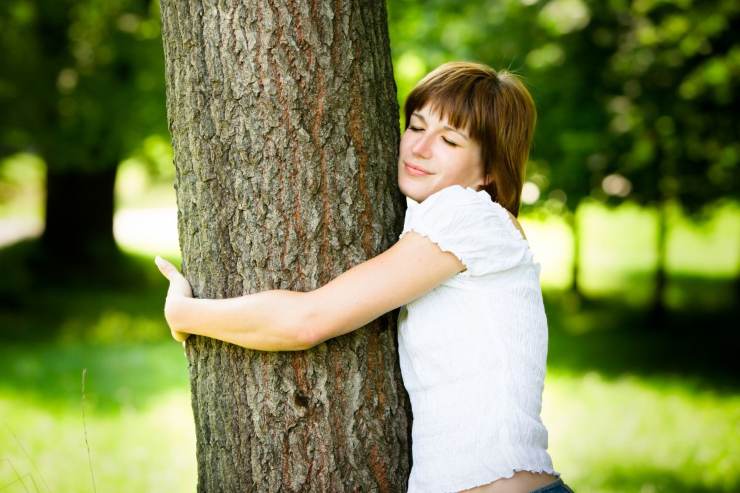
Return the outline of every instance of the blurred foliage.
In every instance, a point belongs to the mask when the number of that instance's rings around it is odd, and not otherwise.
[[[734,0],[690,1],[628,0],[484,0],[462,3],[439,0],[393,0],[388,2],[391,38],[401,103],[419,78],[439,64],[456,58],[486,62],[495,68],[510,70],[524,77],[538,105],[539,119],[528,175],[532,194],[525,187],[524,202],[544,204],[557,212],[564,204],[572,211],[586,195],[614,204],[628,198],[645,205],[669,199],[678,200],[691,212],[721,196],[738,198],[738,162],[740,155],[736,118],[740,64],[740,45],[735,27],[740,20],[740,3]]]
[[[738,75],[740,71],[740,44],[732,26],[739,24],[740,4],[734,0],[606,0],[477,0],[463,3],[446,0],[389,0],[389,22],[399,102],[403,102],[414,84],[429,70],[450,59],[476,60],[520,74],[532,91],[539,108],[539,121],[524,194],[526,204],[545,205],[556,213],[564,207],[572,211],[586,195],[612,204],[627,199],[646,204],[670,199],[679,201],[691,212],[718,197],[738,197],[738,165],[740,150],[734,115],[738,107]],[[159,25],[158,3],[147,0],[8,0],[0,4],[0,100],[5,116],[0,122],[0,155],[30,150],[39,154],[54,168],[109,166],[129,156],[142,162],[153,176],[171,176],[171,152],[167,137],[164,98],[163,61]]]
[[[572,210],[587,196],[614,203],[629,199],[644,204],[671,199],[680,201],[691,213],[720,196],[738,197],[738,164],[740,148],[733,116],[738,107],[737,84],[740,67],[740,44],[731,26],[738,23],[740,4],[734,0],[691,1],[625,0],[479,0],[462,3],[445,0],[392,0],[388,2],[391,41],[400,103],[423,74],[451,58],[476,60],[520,74],[531,89],[539,107],[539,120],[523,199],[529,204],[546,205],[551,211]],[[85,1],[9,0],[0,4],[0,48],[6,60],[0,67],[0,103],[6,111],[0,125],[0,156],[26,149],[40,153],[52,168],[109,166],[129,155],[145,164],[152,175],[171,176],[171,160],[151,156],[165,154],[153,147],[169,147],[166,136],[163,65],[157,2],[146,0]]]
[[[0,121],[0,155],[30,150],[40,155],[54,170],[77,169],[95,169],[117,165],[123,156],[139,148],[143,138],[154,133],[166,134],[162,49],[159,25],[158,2],[146,0],[6,0],[0,3],[0,50],[4,59],[0,67],[0,105],[3,109],[3,117]]]
[[[45,164],[37,155],[30,153],[18,153],[0,161],[0,218],[12,215],[19,216],[43,216],[43,206],[41,198],[44,192],[45,178]]]
[[[629,178],[633,185],[630,197],[644,203],[661,199],[677,199],[686,209],[693,210],[718,197],[738,196],[738,162],[740,158],[736,111],[739,107],[740,41],[735,27],[740,21],[740,4],[735,0],[666,2],[642,0],[628,5],[621,2],[595,3],[596,6],[609,5],[608,9],[595,10],[596,27],[591,39],[611,49],[609,65],[602,82],[608,96],[607,107],[610,117],[608,148],[604,150],[607,164],[605,172],[619,173]],[[610,26],[616,35],[606,36]]]

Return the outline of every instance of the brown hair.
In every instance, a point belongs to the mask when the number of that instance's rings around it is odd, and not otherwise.
[[[534,102],[529,92],[517,75],[505,70],[497,71],[486,65],[469,62],[448,62],[438,67],[423,78],[410,93],[405,102],[405,127],[408,128],[412,113],[430,103],[433,110],[455,127],[465,130],[480,146],[486,184],[483,188],[493,199],[511,212],[514,216],[518,215],[525,170],[536,121],[536,111]]]

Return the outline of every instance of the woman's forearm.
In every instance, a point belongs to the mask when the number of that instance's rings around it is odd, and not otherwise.
[[[286,290],[270,290],[235,298],[214,299],[181,298],[174,306],[171,318],[176,330],[182,332],[210,337],[251,349],[270,351],[279,351],[302,350],[312,347],[311,320],[306,293]]]

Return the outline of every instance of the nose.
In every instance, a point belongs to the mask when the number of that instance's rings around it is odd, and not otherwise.
[[[431,154],[431,148],[432,140],[433,136],[429,133],[424,133],[423,135],[419,136],[412,146],[411,150],[413,154],[423,158],[429,158]]]

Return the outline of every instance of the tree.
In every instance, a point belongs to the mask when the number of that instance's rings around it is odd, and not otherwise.
[[[740,16],[740,4],[731,0],[715,0],[710,2],[675,4],[647,3],[631,6],[614,4],[610,8],[596,11],[601,18],[616,20],[614,28],[601,34],[602,43],[612,49],[602,88],[611,116],[609,131],[605,136],[607,163],[602,176],[610,174],[614,185],[601,192],[602,199],[617,202],[625,197],[657,210],[657,259],[654,296],[649,310],[655,326],[661,326],[665,316],[664,295],[666,283],[667,219],[666,209],[675,202],[696,218],[701,218],[704,206],[723,197],[737,200],[740,153],[735,115],[739,106],[737,77],[733,77],[740,69],[740,46],[734,28]]]
[[[46,195],[46,225],[41,242],[48,265],[41,272],[69,267],[74,276],[81,276],[83,269],[95,270],[94,264],[109,266],[118,252],[113,235],[114,185],[118,163],[137,148],[147,135],[166,132],[166,117],[161,102],[164,97],[164,85],[161,81],[162,59],[156,3],[149,0],[10,0],[0,3],[0,48],[5,58],[0,70],[0,105],[4,110],[0,128],[0,156],[29,150],[38,154],[47,164]]]
[[[180,2],[165,0],[161,5],[166,74],[167,110],[175,158],[179,232],[184,271],[196,297],[230,297],[271,289],[311,290],[390,246],[396,240],[402,224],[403,198],[396,185],[398,112],[383,2],[313,3],[268,0],[215,5],[202,1]],[[187,345],[197,440],[199,491],[340,491],[349,490],[404,491],[410,466],[410,409],[397,362],[395,311],[354,332],[302,352],[274,353],[247,350],[211,339],[191,337]]]

